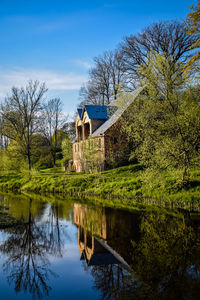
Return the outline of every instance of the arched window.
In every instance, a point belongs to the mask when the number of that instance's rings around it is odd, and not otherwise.
[[[113,143],[116,144],[118,143],[118,139],[115,135],[115,137],[113,137]]]

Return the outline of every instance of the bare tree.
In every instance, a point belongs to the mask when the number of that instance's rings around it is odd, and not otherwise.
[[[104,52],[104,54],[94,58],[94,66],[89,72],[89,80],[86,85],[81,88],[80,93],[80,99],[82,100],[82,104],[92,104],[105,105],[109,105],[112,100],[116,98],[120,88],[127,88],[127,77],[125,71],[124,65],[122,58],[122,53],[117,50],[113,51],[108,51]]]
[[[98,86],[94,80],[95,79],[90,79],[87,83],[80,88],[79,97],[81,102],[80,102],[78,106],[81,107],[85,105],[86,104],[90,104],[99,105],[102,103],[104,103],[104,96],[102,96],[102,94],[101,87]]]
[[[173,64],[180,60],[185,63],[192,55],[192,46],[196,40],[196,37],[192,36],[188,36],[184,29],[184,24],[180,22],[174,21],[169,22],[165,21],[152,24],[136,35],[132,35],[125,37],[123,41],[115,51],[106,51],[101,55],[94,58],[94,66],[89,72],[89,80],[80,90],[80,98],[81,102],[79,106],[82,106],[86,104],[105,105],[109,105],[111,101],[117,98],[117,96],[121,89],[130,91],[134,90],[138,83],[140,76],[138,72],[138,68],[141,64],[145,65],[148,60],[149,52],[155,52],[167,57],[169,57]]]
[[[171,58],[173,63],[177,62],[178,60],[187,61],[191,54],[191,47],[195,41],[196,38],[193,36],[188,36],[184,30],[184,24],[176,21],[170,22],[162,22],[154,23],[146,28],[140,33],[136,35],[132,35],[125,37],[123,41],[120,46],[121,53],[123,54],[123,65],[128,76],[130,81],[133,85],[138,78],[138,66],[147,62],[147,59],[150,52],[153,51]]]
[[[62,128],[63,132],[67,135],[66,136],[73,139],[76,135],[75,122],[76,121],[69,121],[65,123]]]
[[[47,90],[44,83],[41,84],[37,81],[29,81],[25,88],[23,87],[19,88],[13,87],[11,91],[11,96],[7,97],[1,105],[1,110],[0,112],[2,120],[2,134],[11,140],[16,141],[22,152],[28,161],[29,171],[31,168],[31,160],[32,152],[31,154],[33,139],[33,135],[38,132],[40,124],[39,119],[40,121],[39,113],[40,115],[43,96]]]
[[[62,102],[59,98],[55,98],[50,100],[44,105],[43,110],[43,123],[41,129],[42,129],[42,133],[45,137],[47,140],[49,144],[53,162],[53,166],[55,166],[56,160],[56,154],[58,143],[58,132],[65,124],[68,118],[64,116],[62,112]]]

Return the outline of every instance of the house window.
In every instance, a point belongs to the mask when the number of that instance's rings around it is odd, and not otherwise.
[[[80,241],[84,243],[84,230],[81,226],[79,229],[80,229]],[[78,223],[78,222],[77,221],[77,223]]]
[[[87,232],[87,247],[91,249],[92,249],[92,239],[91,235]]]
[[[118,138],[117,137],[113,137],[113,144],[117,144],[118,142]]]
[[[101,150],[101,139],[99,139],[98,145]]]

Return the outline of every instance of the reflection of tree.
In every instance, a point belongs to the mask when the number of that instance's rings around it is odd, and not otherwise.
[[[141,238],[139,243],[132,242],[133,246],[133,262],[132,260],[134,274],[137,274],[137,281],[132,292],[141,295],[138,299],[146,299],[148,294],[148,299],[197,299],[200,292],[200,261],[199,257],[200,251],[199,246],[200,241],[198,235],[198,231],[195,232],[193,228],[187,224],[183,215],[179,218],[172,218],[163,213],[155,213],[145,214],[142,220],[141,227]]]
[[[101,291],[101,299],[119,299],[120,295],[122,291],[126,291],[127,287],[132,284],[133,280],[129,273],[120,267],[122,266],[116,265],[103,265],[101,266],[93,266],[91,269],[91,274],[94,278],[94,288]],[[129,298],[125,297],[121,299],[127,299]]]
[[[66,237],[67,231],[64,230],[65,228],[61,231],[60,220],[60,215],[63,215],[62,206],[55,202],[54,204],[50,205],[49,206],[48,216],[45,224],[46,228],[46,235],[48,236],[48,240],[49,246],[48,252],[56,256],[62,256],[62,251],[63,243],[61,238],[64,234]]]
[[[163,211],[154,211],[141,214],[140,223],[138,224],[139,232],[133,235],[131,257],[132,272],[130,273],[122,269],[120,265],[110,265],[92,266],[87,268],[94,278],[94,288],[100,291],[101,295],[101,299],[116,299],[127,300],[131,299],[142,300],[146,299],[165,300],[178,300],[189,299],[194,300],[198,299],[200,292],[200,231],[200,227],[191,226],[189,218],[181,214],[175,217],[170,216]],[[112,238],[116,239],[113,233]],[[130,249],[127,245],[127,251]]]
[[[61,242],[58,218],[56,215],[57,222],[55,227],[54,224],[54,218],[48,221],[48,226],[53,229],[49,232],[45,223],[36,222],[36,218],[31,214],[32,206],[32,200],[30,200],[28,218],[22,224],[8,230],[6,231],[10,234],[8,238],[0,248],[0,250],[8,256],[8,258],[4,264],[4,271],[9,272],[8,279],[9,283],[15,283],[15,291],[18,292],[22,290],[27,291],[35,298],[40,299],[44,295],[48,295],[51,288],[48,284],[49,279],[49,275],[55,275],[49,268],[49,263],[47,255],[52,253],[61,255]]]

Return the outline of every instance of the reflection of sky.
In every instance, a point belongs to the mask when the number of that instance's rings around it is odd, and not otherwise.
[[[51,280],[47,283],[51,288],[49,296],[45,296],[41,299],[60,299],[58,300],[67,299],[73,300],[88,299],[99,299],[99,295],[97,291],[93,290],[93,281],[92,277],[89,273],[84,271],[82,264],[80,260],[80,254],[78,248],[78,243],[77,239],[78,237],[77,228],[72,223],[68,222],[62,220],[60,228],[62,244],[62,257],[47,255],[50,263],[49,267],[57,276],[49,276]],[[9,287],[6,276],[10,274],[3,273],[2,268],[3,262],[6,257],[0,253],[0,283],[1,299],[21,299],[19,300],[28,299],[32,299],[32,296],[27,293],[26,294],[23,292],[15,293],[14,288],[14,284]],[[8,235],[0,231],[0,238],[1,244],[8,236]]]

